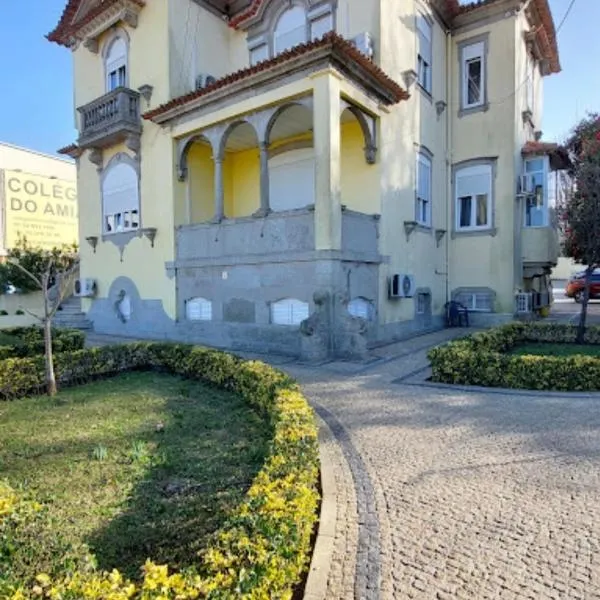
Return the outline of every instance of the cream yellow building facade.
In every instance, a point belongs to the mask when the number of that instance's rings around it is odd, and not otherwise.
[[[98,332],[179,339],[232,348],[269,351],[314,358],[363,356],[368,346],[442,325],[446,302],[456,299],[468,307],[474,320],[493,321],[513,317],[516,294],[524,290],[543,292],[558,249],[547,193],[548,171],[561,165],[561,150],[540,140],[543,77],[560,71],[554,27],[547,0],[494,0],[462,7],[454,0],[68,0],[62,20],[48,38],[72,49],[78,141],[61,151],[78,159],[82,277],[95,283],[81,305]]]

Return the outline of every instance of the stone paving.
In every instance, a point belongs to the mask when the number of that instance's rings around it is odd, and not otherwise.
[[[336,366],[311,369],[290,364],[285,367],[302,382],[305,393],[332,430],[341,449],[335,464],[339,505],[336,542],[327,599],[469,598],[474,599],[502,598],[519,599],[600,598],[600,396],[569,398],[552,395],[527,395],[462,391],[392,383],[427,366],[425,342],[439,343],[442,333],[405,342],[407,353],[356,375],[338,373]],[[386,349],[393,359],[395,348]]]
[[[465,391],[451,388],[439,389],[418,384],[427,376],[426,348],[464,332],[447,330],[374,350],[372,362],[358,364],[339,362],[312,368],[281,359],[278,364],[299,379],[308,398],[337,440],[324,448],[335,471],[337,506],[336,536],[326,598],[330,600],[427,599],[600,599],[600,396],[569,398],[555,395]],[[115,341],[101,338],[89,340],[93,345]]]

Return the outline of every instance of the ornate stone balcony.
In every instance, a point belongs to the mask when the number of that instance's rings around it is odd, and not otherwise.
[[[78,144],[81,148],[104,148],[124,141],[132,151],[139,150],[139,137],[141,133],[140,102],[140,96],[139,92],[126,88],[120,87],[89,103],[77,109],[80,114],[80,133]]]

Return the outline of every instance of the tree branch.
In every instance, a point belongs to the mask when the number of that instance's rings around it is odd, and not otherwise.
[[[29,271],[19,264],[19,262],[13,259],[8,259],[7,263],[8,262],[19,269],[20,270],[36,283],[37,287],[38,286],[41,290],[43,286],[41,281],[34,275]]]

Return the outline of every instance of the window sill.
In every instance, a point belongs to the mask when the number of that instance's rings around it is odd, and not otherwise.
[[[415,231],[419,231],[421,232],[430,234],[432,231],[432,225],[417,221],[416,224]]]
[[[474,114],[483,112],[487,112],[489,109],[489,104],[490,103],[486,102],[482,104],[477,106],[462,108],[458,111],[458,117],[460,118]]]
[[[489,236],[494,237],[497,235],[497,230],[494,226],[493,228],[471,229],[456,229],[452,231],[452,238],[461,237]]]

